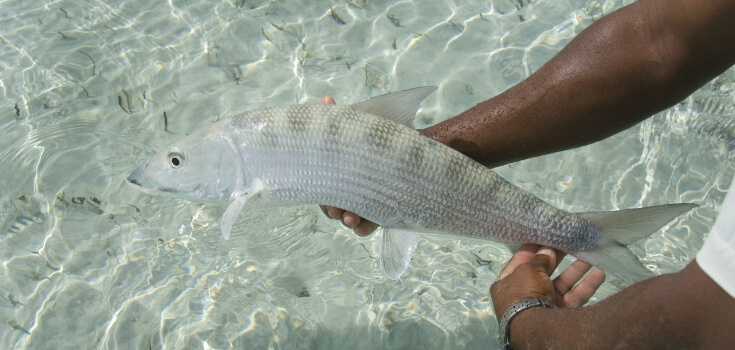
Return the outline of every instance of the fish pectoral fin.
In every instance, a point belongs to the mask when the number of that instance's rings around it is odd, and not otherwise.
[[[393,280],[397,280],[407,269],[413,253],[416,249],[420,236],[417,232],[407,230],[390,228],[381,228],[380,257],[380,264],[387,277]]]
[[[239,213],[246,204],[248,200],[261,194],[266,189],[261,179],[255,179],[251,184],[250,188],[247,193],[236,197],[230,204],[223,215],[221,221],[221,231],[225,239],[228,241],[232,227]]]
[[[225,239],[228,240],[230,235],[231,229],[237,216],[244,206],[249,198],[247,195],[243,195],[236,198],[228,207],[222,217],[221,222],[221,231]]]
[[[358,110],[380,117],[390,120],[399,124],[407,126],[414,129],[414,120],[417,112],[420,105],[427,96],[438,88],[435,86],[425,86],[386,94],[369,98],[350,106],[353,110]]]

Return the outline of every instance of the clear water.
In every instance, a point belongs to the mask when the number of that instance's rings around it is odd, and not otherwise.
[[[340,104],[391,91],[422,85],[439,85],[420,113],[420,122],[428,124],[450,117],[522,80],[556,53],[587,25],[630,1],[417,1],[352,0],[348,1],[249,0],[223,1],[38,1],[0,0],[0,306],[0,349],[142,349],[377,348],[484,349],[496,347],[497,326],[487,290],[510,253],[498,244],[438,235],[425,235],[407,273],[397,282],[385,279],[378,268],[376,238],[358,238],[311,207],[242,212],[229,242],[220,237],[217,221],[222,208],[138,193],[124,184],[125,175],[155,150],[185,134],[235,113],[260,107],[296,103],[318,103],[323,95],[333,95]],[[634,249],[647,264],[663,273],[681,270],[701,247],[733,175],[735,140],[735,70],[731,69],[676,106],[612,138],[584,148],[524,161],[498,169],[499,173],[552,204],[573,211],[613,209],[690,201],[701,205]],[[614,293],[619,286],[607,282],[592,302]]]

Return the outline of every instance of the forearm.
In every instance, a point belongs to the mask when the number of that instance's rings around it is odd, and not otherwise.
[[[735,300],[720,288],[694,262],[679,273],[659,276],[634,285],[594,305],[580,310],[535,308],[522,312],[511,323],[511,343],[518,349],[556,348],[565,349],[615,348],[626,349],[691,348],[732,348],[735,337],[732,330],[735,312]]]
[[[729,0],[642,0],[602,18],[582,32],[555,57],[527,79],[503,93],[474,107],[454,118],[424,130],[424,134],[450,146],[487,165],[495,165],[587,144],[614,134],[679,101],[710,79],[728,68],[735,60],[735,31],[731,22],[735,15],[735,1]]]

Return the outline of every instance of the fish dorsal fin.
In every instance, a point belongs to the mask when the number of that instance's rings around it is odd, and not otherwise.
[[[381,266],[387,277],[393,280],[397,280],[407,269],[413,253],[416,249],[420,236],[417,232],[399,229],[386,228],[382,228],[380,248],[380,260]]]
[[[393,121],[399,124],[407,126],[414,129],[414,120],[419,107],[423,100],[430,94],[438,88],[435,86],[425,86],[386,94],[369,98],[350,106],[351,108]]]
[[[249,199],[250,199],[260,194],[265,190],[265,186],[262,180],[257,178],[253,180],[247,193],[237,196],[228,207],[222,217],[221,222],[221,231],[225,239],[228,240],[230,235],[231,230],[236,218]]]

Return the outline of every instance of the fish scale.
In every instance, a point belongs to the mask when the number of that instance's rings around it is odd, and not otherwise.
[[[244,160],[253,170],[252,177],[261,178],[269,189],[267,205],[285,205],[317,203],[339,207],[355,212],[372,221],[385,226],[446,232],[504,242],[535,242],[567,250],[584,250],[598,245],[602,237],[590,222],[552,207],[499,177],[494,172],[434,141],[423,137],[414,130],[345,106],[320,106],[298,105],[267,108],[233,117],[231,125],[242,147],[240,151]],[[265,124],[257,133],[241,132]],[[416,149],[422,149],[423,157],[414,157]]]
[[[421,102],[436,87],[422,87],[379,96],[348,106],[321,105],[313,106],[304,105],[266,108],[238,115],[191,134],[161,150],[127,177],[128,183],[149,194],[163,193],[191,199],[202,199],[228,202],[220,227],[224,237],[228,239],[237,214],[247,205],[266,205],[323,204],[344,208],[381,225],[380,264],[389,279],[397,279],[405,272],[419,239],[419,232],[444,232],[510,243],[534,243],[552,246],[599,267],[631,284],[652,275],[626,246],[648,236],[696,205],[690,204],[674,204],[607,212],[570,213],[553,207],[510,183],[473,160],[444,145],[424,137],[410,127]]]

